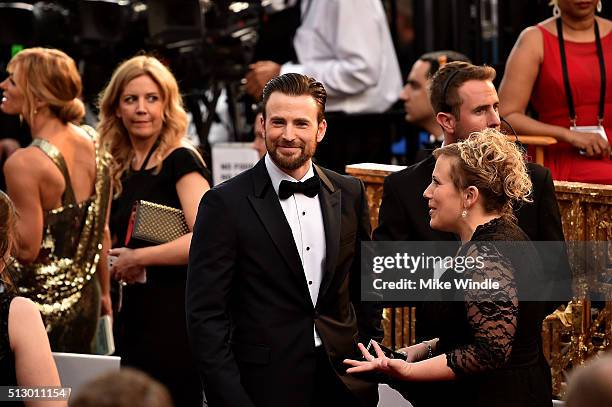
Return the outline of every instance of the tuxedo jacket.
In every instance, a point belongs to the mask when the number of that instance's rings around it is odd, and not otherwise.
[[[312,304],[304,272],[292,233],[262,159],[256,166],[208,191],[201,201],[194,229],[190,252],[186,299],[187,325],[193,352],[210,406],[309,406],[314,386],[315,357],[313,325],[317,330],[331,364],[342,380],[365,405],[376,405],[378,399],[377,386],[346,374],[342,359],[358,357],[357,341],[366,342],[371,338],[381,340],[381,310],[376,303],[360,303],[360,242],[370,238],[369,214],[363,185],[359,180],[314,166],[321,180],[319,197],[324,225],[326,244],[325,266],[316,306]]]

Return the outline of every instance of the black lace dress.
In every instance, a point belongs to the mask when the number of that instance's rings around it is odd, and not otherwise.
[[[122,357],[122,365],[132,366],[145,371],[168,387],[174,400],[175,406],[201,406],[202,389],[189,347],[186,329],[185,308],[185,290],[187,266],[147,267],[147,280],[145,284],[135,283],[123,287],[122,308],[118,315],[115,327],[117,354]],[[210,174],[192,150],[185,148],[179,148],[168,154],[159,173],[155,174],[153,169],[133,170],[122,179],[123,193],[112,202],[110,222],[111,233],[117,240],[116,247],[123,246],[131,210],[136,200],[144,200],[176,208],[182,208],[176,189],[176,183],[186,174],[196,172],[208,179]],[[141,246],[130,241],[129,247],[136,248]]]
[[[439,339],[438,352],[446,354],[448,367],[456,374],[456,380],[447,382],[423,383],[413,383],[402,391],[415,407],[428,406],[463,406],[540,407],[553,405],[546,373],[540,359],[541,352],[538,339],[541,333],[542,322],[547,313],[545,302],[518,302],[518,289],[524,290],[531,278],[537,278],[540,272],[537,251],[523,231],[509,219],[499,218],[476,228],[471,241],[462,246],[458,255],[483,256],[485,267],[481,272],[474,268],[466,277],[476,281],[491,278],[500,283],[501,289],[493,295],[482,290],[454,292],[464,301],[448,301],[428,302],[424,304],[424,318],[435,321],[436,335]],[[519,245],[522,250],[512,250],[508,244],[494,244],[495,242],[526,242]],[[447,271],[440,279],[445,280],[454,274]]]

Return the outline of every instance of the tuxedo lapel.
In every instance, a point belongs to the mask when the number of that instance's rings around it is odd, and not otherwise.
[[[321,180],[321,189],[319,196],[325,232],[326,244],[326,257],[324,273],[318,297],[318,300],[323,297],[332,280],[336,269],[336,265],[339,252],[341,225],[341,190],[334,187],[330,180],[320,168],[315,165],[315,169]]]
[[[304,294],[310,303],[310,297],[305,276],[297,248],[295,244],[292,232],[280,204],[279,199],[272,186],[270,178],[265,166],[263,158],[253,169],[254,194],[247,196],[253,208],[284,260],[298,280]]]

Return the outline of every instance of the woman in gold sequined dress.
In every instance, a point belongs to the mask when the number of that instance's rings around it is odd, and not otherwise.
[[[8,64],[9,76],[1,85],[3,91],[2,110],[9,114],[20,114],[31,128],[33,140],[31,145],[14,153],[7,161],[4,167],[8,193],[15,205],[18,214],[16,252],[17,261],[11,271],[20,294],[34,301],[41,310],[53,351],[91,353],[99,314],[111,312],[108,271],[105,248],[109,243],[107,221],[111,185],[106,163],[96,147],[96,135],[92,128],[75,126],[84,116],[84,105],[78,98],[81,93],[81,80],[73,60],[63,52],[54,49],[32,48],[18,53]]]

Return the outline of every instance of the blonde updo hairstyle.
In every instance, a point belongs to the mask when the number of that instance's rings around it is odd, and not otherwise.
[[[188,121],[187,115],[184,109],[177,82],[171,71],[153,56],[139,55],[121,63],[114,72],[108,84],[99,96],[100,121],[97,129],[100,135],[101,145],[112,156],[111,173],[115,187],[115,197],[121,193],[121,177],[130,168],[130,164],[134,155],[128,133],[121,119],[116,115],[119,105],[121,94],[129,82],[143,75],[147,75],[159,86],[163,103],[162,119],[163,123],[160,138],[160,143],[154,154],[160,163],[155,170],[157,174],[161,168],[162,159],[168,151],[179,144],[186,133]]]
[[[480,132],[474,132],[465,140],[436,149],[433,153],[436,159],[443,155],[454,158],[451,164],[451,179],[458,190],[463,190],[471,186],[476,187],[483,200],[484,208],[487,213],[498,212],[505,216],[513,217],[513,203],[518,202],[532,202],[531,196],[532,184],[528,174],[522,152],[516,144],[507,140],[506,136],[494,129],[487,129]]]
[[[24,94],[25,104],[22,114],[27,122],[31,125],[37,113],[36,102],[41,101],[47,104],[51,113],[64,123],[72,122],[78,124],[85,115],[85,108],[83,102],[79,99],[82,91],[82,84],[80,75],[73,59],[60,50],[36,47],[23,50],[14,56],[8,64],[7,69],[10,73],[19,72],[13,78],[17,86]]]

